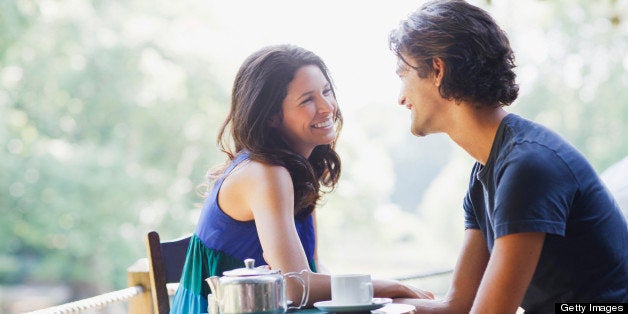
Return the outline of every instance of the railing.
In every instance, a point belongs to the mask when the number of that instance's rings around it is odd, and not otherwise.
[[[29,312],[28,314],[59,313],[79,313],[85,311],[91,311],[99,309],[115,303],[128,301],[134,297],[139,296],[147,290],[143,286],[139,285],[115,291],[73,302],[68,303],[45,309]]]
[[[78,313],[97,310],[111,305],[116,303],[129,302],[128,313],[133,314],[148,314],[153,312],[148,270],[148,262],[146,258],[142,258],[137,261],[127,269],[127,276],[128,286],[127,288],[72,302],[44,309],[33,311],[25,314],[62,313]],[[397,277],[392,279],[402,281],[429,278],[449,274],[453,270],[444,270],[435,272]],[[178,284],[167,284],[168,292],[171,296],[176,290]]]
[[[426,273],[409,275],[405,276],[394,277],[393,279],[395,280],[402,281],[406,281],[420,279],[430,278],[438,276],[445,275],[452,273],[453,273],[453,269],[447,269],[449,270],[438,271]]]
[[[146,314],[153,313],[148,270],[148,262],[147,258],[143,258],[136,261],[134,264],[127,268],[127,288],[72,302],[56,306],[27,313],[27,314],[60,313],[79,313],[87,311],[91,312],[116,303],[128,302],[128,313],[133,314]]]

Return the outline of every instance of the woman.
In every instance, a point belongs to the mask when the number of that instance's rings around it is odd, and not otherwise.
[[[330,276],[317,273],[314,209],[322,193],[333,190],[338,181],[341,170],[340,158],[334,150],[337,134],[342,125],[342,120],[326,65],[313,53],[302,48],[289,45],[266,46],[246,59],[237,73],[233,87],[231,109],[218,135],[218,144],[229,158],[228,165],[212,172],[210,176],[217,178],[206,200],[189,247],[180,285],[173,300],[171,313],[197,313],[206,311],[209,289],[204,279],[214,275],[221,276],[224,271],[244,266],[243,259],[254,258],[257,265],[264,265],[287,272],[310,271],[310,303],[330,299]],[[421,291],[390,281],[374,280],[375,296],[386,297],[422,297]],[[289,300],[300,300],[301,286],[289,279],[286,284]]]

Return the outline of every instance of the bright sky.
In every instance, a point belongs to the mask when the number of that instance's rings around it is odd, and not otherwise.
[[[311,50],[323,58],[329,67],[337,88],[339,101],[344,111],[349,112],[371,103],[394,103],[397,94],[398,80],[394,73],[395,58],[388,48],[387,35],[403,18],[420,4],[415,0],[375,1],[339,1],[331,0],[309,1],[280,0],[262,1],[232,1],[212,0],[211,4],[217,15],[212,17],[218,24],[218,30],[224,37],[219,36],[222,58],[234,63],[225,63],[227,73],[232,77],[235,73],[240,63],[250,53],[265,45],[280,43],[292,43]]]
[[[399,21],[418,8],[425,1],[417,0],[370,1],[350,0],[321,0],[315,1],[293,0],[231,0],[208,0],[214,35],[212,42],[222,49],[212,51],[219,60],[223,60],[226,73],[233,76],[242,60],[253,51],[267,44],[292,43],[308,48],[322,57],[329,66],[338,89],[340,100],[348,96],[352,103],[344,106],[361,106],[376,102],[395,102],[397,89],[397,79],[394,73],[394,57],[388,49],[387,34],[398,25]],[[539,1],[494,1],[489,7],[484,0],[469,0],[474,4],[486,8],[504,29],[514,31],[509,37],[513,40],[520,37],[526,44],[518,48],[516,42],[512,43],[517,55],[526,54],[535,59],[544,58],[547,52],[537,28],[529,26],[543,15]]]

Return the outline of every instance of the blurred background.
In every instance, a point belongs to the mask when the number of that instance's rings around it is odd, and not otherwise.
[[[454,266],[463,233],[462,202],[473,160],[441,134],[418,139],[410,134],[410,112],[396,104],[399,82],[394,73],[396,57],[388,50],[387,35],[402,19],[420,5],[421,1],[181,0],[177,1],[155,0],[14,0],[0,3],[0,313],[16,313],[46,307],[126,287],[126,268],[145,255],[144,235],[154,229],[166,240],[193,232],[202,200],[196,189],[210,167],[225,160],[214,141],[228,108],[233,77],[246,56],[264,45],[280,43],[298,44],[319,54],[330,68],[345,121],[337,149],[344,161],[340,186],[325,198],[318,210],[319,256],[331,273],[368,272],[377,277],[395,277],[449,270]],[[554,129],[582,151],[626,207],[628,166],[618,163],[628,156],[628,0],[507,0],[497,1],[469,1],[489,11],[508,34],[516,56],[520,97],[508,110]],[[450,275],[412,282],[441,295],[447,291]]]

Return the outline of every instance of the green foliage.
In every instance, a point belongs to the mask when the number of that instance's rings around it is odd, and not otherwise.
[[[193,223],[189,213],[200,200],[195,191],[196,185],[203,182],[206,168],[222,159],[210,145],[214,142],[216,131],[227,105],[227,98],[215,84],[208,69],[208,60],[182,55],[150,39],[133,41],[125,32],[125,22],[140,11],[122,11],[119,7],[127,2],[68,2],[2,1],[0,13],[0,84],[0,216],[0,266],[0,284],[27,282],[64,282],[79,286],[86,283],[92,288],[76,293],[88,295],[125,286],[125,268],[144,254],[143,236],[148,230],[168,224],[165,236],[175,236],[190,231]],[[168,69],[162,73],[150,72],[159,67]],[[130,8],[143,9],[129,4]]]
[[[523,51],[516,51],[519,64],[527,64],[527,69],[533,68],[535,79],[523,86],[528,92],[524,93],[515,106],[515,110],[526,116],[549,126],[565,137],[585,155],[599,172],[628,155],[628,148],[625,140],[628,135],[628,126],[625,122],[628,116],[628,84],[626,51],[628,51],[628,34],[625,23],[616,24],[621,11],[616,1],[581,1],[555,1],[543,3],[548,14],[539,20],[538,28],[543,38],[532,43],[529,37],[521,36],[521,40],[513,45]],[[530,59],[529,55],[536,55],[537,59]],[[523,30],[517,30],[517,34]]]

